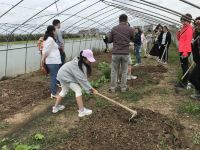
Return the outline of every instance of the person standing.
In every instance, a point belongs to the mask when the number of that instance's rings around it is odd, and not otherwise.
[[[61,57],[62,64],[60,65],[63,65],[66,61],[66,55],[64,49],[64,41],[62,33],[60,29],[61,28],[61,24],[60,20],[56,19],[54,19],[53,22],[54,23],[52,23],[56,30],[56,35],[55,40],[56,38],[56,43],[58,44]]]
[[[147,56],[148,56],[152,46],[152,38],[153,36],[150,29],[147,31],[146,39],[147,45]]]
[[[191,53],[192,49],[191,42],[192,44],[193,34],[193,28],[191,24],[192,17],[191,14],[185,14],[187,15],[183,15],[180,20],[181,20],[182,25],[183,25],[181,29],[177,32],[177,37],[179,44],[178,50],[179,50],[180,56],[180,60],[182,71],[183,76],[187,71],[189,68],[189,61],[188,59]],[[188,83],[189,73],[184,77],[184,79],[180,81],[179,82],[175,87],[180,88],[187,88]]]
[[[164,26],[163,28],[163,32],[162,32],[160,37],[163,37],[158,40],[159,46],[159,60],[165,64],[167,64],[168,60],[168,50],[171,43],[171,33],[169,31],[167,26]]]
[[[142,46],[141,35],[142,33],[140,29],[139,28],[135,28],[135,34],[134,45],[136,57],[136,64],[133,66],[137,66],[141,64],[141,44]]]
[[[57,79],[56,79],[58,71],[60,67],[61,63],[61,58],[57,43],[55,41],[55,34],[56,32],[54,26],[51,26],[51,25],[47,27],[47,31],[45,32],[44,39],[44,47],[42,53],[41,66],[45,66],[43,65],[46,64],[49,71],[51,83],[51,98],[55,98],[57,93]]]
[[[127,75],[128,71],[129,55],[130,52],[129,47],[129,43],[134,40],[134,30],[130,27],[127,25],[128,21],[128,18],[126,14],[122,14],[119,18],[119,25],[116,26],[112,28],[111,32],[108,36],[108,41],[109,43],[113,43],[112,57],[111,74],[111,82],[109,92],[115,92],[117,85],[116,80],[117,82],[117,75],[119,71],[119,66],[121,66],[121,70],[122,76],[120,82],[121,80],[121,85],[120,85],[122,93],[128,90],[127,85]]]
[[[159,23],[155,29],[155,35],[154,44],[152,48],[153,49],[151,49],[149,54],[152,56],[155,56],[157,58],[159,55],[159,45],[158,40],[161,39],[162,36],[161,36],[163,32],[163,28]]]
[[[141,40],[142,44],[141,49],[145,50],[144,51],[144,58],[147,58],[147,42],[146,37],[143,31],[141,31]]]
[[[197,17],[195,20],[195,24],[194,35],[193,33],[194,40],[192,44],[192,49],[193,59],[195,63],[195,66],[191,73],[189,77],[189,81],[194,85],[196,92],[195,94],[191,95],[191,98],[196,100],[200,100],[200,17]]]

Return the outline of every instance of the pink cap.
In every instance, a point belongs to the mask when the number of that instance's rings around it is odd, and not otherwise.
[[[88,49],[87,50],[83,50],[82,56],[86,57],[89,62],[95,62],[96,60],[94,58],[92,50]]]

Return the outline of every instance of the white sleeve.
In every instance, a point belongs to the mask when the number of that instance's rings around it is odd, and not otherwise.
[[[48,38],[44,44],[45,44],[44,47],[43,54],[45,55],[49,55],[49,54],[52,50],[54,45],[54,41],[55,42],[53,38]]]

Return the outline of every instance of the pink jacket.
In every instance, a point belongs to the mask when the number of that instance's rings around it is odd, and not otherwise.
[[[183,27],[180,31],[177,32],[177,38],[179,42],[179,52],[180,52],[184,53],[182,55],[186,57],[187,55],[188,57],[188,53],[192,51],[191,42],[192,44],[193,34],[193,30],[192,25],[189,24],[184,26]]]

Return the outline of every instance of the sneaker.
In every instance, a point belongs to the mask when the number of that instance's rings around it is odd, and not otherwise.
[[[128,86],[127,88],[121,88],[121,92],[123,93],[124,92],[130,91],[129,90]]]
[[[133,66],[139,66],[139,64],[137,63]]]
[[[131,79],[136,80],[137,78],[137,76],[131,76]]]
[[[137,76],[134,76],[130,75],[132,76],[127,76],[127,80],[133,80],[137,79]]]
[[[192,88],[192,84],[189,82],[188,81],[187,88],[188,90]]]
[[[92,110],[84,108],[83,111],[79,111],[81,110],[77,111],[79,112],[78,117],[82,117],[87,116],[92,114]]]
[[[131,80],[131,76],[129,74],[127,77],[127,80]]]
[[[200,100],[200,94],[192,94],[190,97],[195,100]]]
[[[56,108],[55,105],[52,109],[52,113],[58,113],[56,112],[61,111],[65,109],[65,106],[63,105],[58,105]]]
[[[56,85],[60,88],[61,88],[61,85],[59,84]]]
[[[54,98],[56,99],[57,98],[56,95],[51,94],[51,99],[55,99]]]

